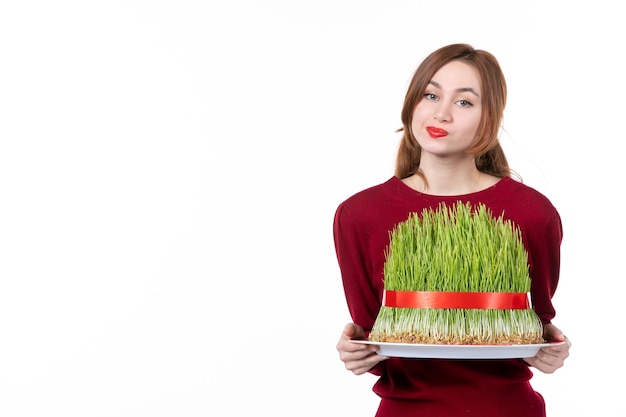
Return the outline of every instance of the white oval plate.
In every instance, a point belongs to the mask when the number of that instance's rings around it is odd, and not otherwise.
[[[350,340],[355,343],[369,344],[379,346],[378,354],[384,356],[410,358],[466,359],[507,359],[533,357],[542,347],[557,346],[566,342],[561,342],[538,344],[506,345],[454,345],[432,344],[420,344],[400,343],[378,342],[366,340]]]

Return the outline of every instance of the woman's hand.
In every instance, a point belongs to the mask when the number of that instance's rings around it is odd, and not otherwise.
[[[543,338],[549,342],[558,342],[565,341],[566,343],[557,346],[541,348],[538,352],[535,357],[523,359],[530,365],[545,373],[549,374],[553,373],[564,365],[565,359],[569,356],[569,352],[571,345],[571,341],[555,326],[551,324],[545,324]]]
[[[351,323],[346,325],[336,346],[340,359],[344,362],[346,369],[351,371],[356,375],[364,374],[381,361],[387,359],[387,357],[376,354],[379,348],[375,345],[361,344],[351,342],[350,339],[365,339],[365,332],[360,326]]]

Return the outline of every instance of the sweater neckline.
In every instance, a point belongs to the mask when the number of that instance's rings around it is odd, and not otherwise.
[[[500,184],[504,184],[512,178],[506,177],[502,177],[499,181],[492,185],[484,189],[480,190],[470,193],[454,195],[440,195],[424,193],[416,190],[410,187],[397,177],[393,176],[390,181],[395,181],[409,193],[413,195],[417,195],[425,197],[443,199],[449,199],[466,198],[492,193]]]

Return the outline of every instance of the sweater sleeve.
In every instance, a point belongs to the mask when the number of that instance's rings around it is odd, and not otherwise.
[[[528,237],[529,258],[531,282],[531,295],[534,309],[544,324],[550,323],[555,316],[555,309],[552,302],[559,280],[561,259],[560,254],[563,232],[561,219],[555,208],[550,205],[542,216],[543,220],[539,227],[529,232]]]
[[[372,329],[378,314],[381,304],[378,289],[373,285],[372,274],[372,263],[369,249],[369,231],[364,227],[359,227],[358,218],[345,202],[338,207],[335,215],[333,229],[335,248],[342,279],[344,291],[349,311],[354,323],[362,327],[368,337]],[[384,372],[386,360],[377,364],[367,372],[380,377]]]
[[[338,208],[335,215],[333,229],[335,248],[342,279],[344,291],[348,308],[354,323],[360,325],[368,335],[372,328],[380,308],[379,290],[374,286],[372,278],[372,262],[369,249],[369,230],[363,223],[362,216],[357,216],[349,205],[343,203]]]

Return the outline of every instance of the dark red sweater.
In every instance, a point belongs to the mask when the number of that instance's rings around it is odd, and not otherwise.
[[[544,323],[548,323],[556,316],[551,300],[558,283],[560,264],[560,248],[562,237],[561,217],[549,200],[539,192],[509,177],[503,178],[495,185],[480,192],[458,196],[436,196],[420,193],[407,186],[398,178],[393,177],[384,183],[359,192],[339,205],[334,220],[334,235],[336,251],[349,310],[354,322],[369,332],[373,326],[382,302],[385,250],[389,242],[389,233],[397,223],[406,220],[410,212],[421,213],[424,208],[436,208],[442,201],[450,205],[456,202],[483,203],[492,210],[494,216],[501,215],[519,225],[528,254],[531,280],[531,299],[535,310]],[[545,406],[541,395],[535,392],[529,382],[533,374],[527,364],[520,359],[504,360],[456,360],[391,358],[380,363],[370,371],[380,377],[372,389],[382,398],[377,416],[423,416],[452,417],[466,416],[489,417],[541,417],[545,415]]]

